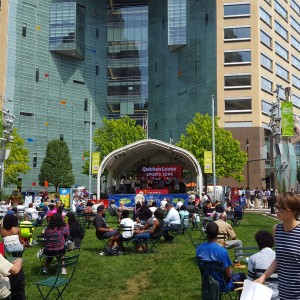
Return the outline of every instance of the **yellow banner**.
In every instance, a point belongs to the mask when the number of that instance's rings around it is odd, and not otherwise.
[[[92,155],[92,174],[97,174],[99,169],[100,161],[100,153],[98,152],[93,152]]]
[[[204,151],[204,173],[210,173],[211,175],[212,171],[212,151]]]

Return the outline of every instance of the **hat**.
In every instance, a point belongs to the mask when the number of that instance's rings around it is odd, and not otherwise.
[[[99,212],[103,210],[104,210],[104,206],[103,205],[99,205],[97,208],[97,212]]]

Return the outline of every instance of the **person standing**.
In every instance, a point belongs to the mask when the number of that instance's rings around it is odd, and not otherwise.
[[[300,299],[300,291],[299,287],[300,283],[300,222],[297,217],[300,213],[300,196],[295,193],[289,192],[276,195],[275,200],[275,206],[277,217],[282,223],[273,226],[273,231],[275,238],[275,249],[276,257],[273,261],[268,269],[255,281],[262,284],[277,270],[278,276],[278,282],[279,298],[282,300]]]

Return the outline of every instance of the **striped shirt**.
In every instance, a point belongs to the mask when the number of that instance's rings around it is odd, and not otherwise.
[[[296,226],[293,230],[289,231],[283,231],[283,224],[278,224],[276,228],[275,237],[275,247],[277,266],[278,277],[279,281],[278,285],[280,300],[295,300],[300,299],[300,235],[300,224]]]

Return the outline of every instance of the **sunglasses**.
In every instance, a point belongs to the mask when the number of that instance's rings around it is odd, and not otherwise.
[[[274,206],[275,210],[278,210],[280,212],[286,211],[286,209],[278,206]]]

